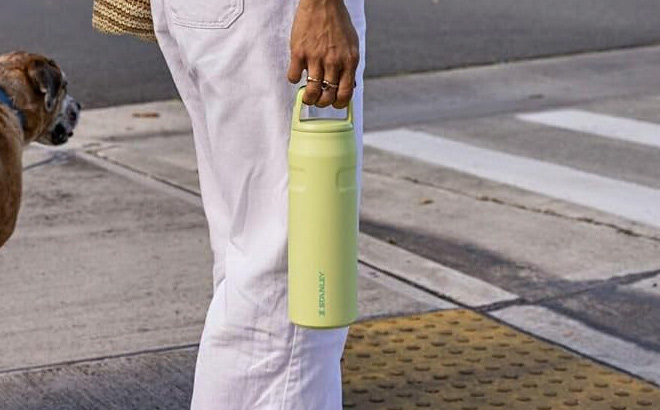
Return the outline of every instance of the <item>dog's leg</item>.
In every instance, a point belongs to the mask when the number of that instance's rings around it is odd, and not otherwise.
[[[16,122],[8,119],[6,113],[0,112],[0,248],[7,241],[14,231],[20,206],[22,190],[22,158],[23,140],[21,128],[14,123]]]

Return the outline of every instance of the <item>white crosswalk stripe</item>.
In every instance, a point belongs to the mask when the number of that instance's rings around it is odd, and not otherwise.
[[[571,109],[564,109],[517,115],[518,119],[528,122],[541,124],[557,128],[599,136],[607,138],[636,143],[660,148],[660,124],[625,118]]]
[[[621,181],[546,162],[486,149],[425,133],[404,128],[365,134],[364,141],[366,145],[417,159],[429,163],[450,168],[490,180],[510,185],[596,209],[656,227],[660,227],[660,191],[633,183]]]

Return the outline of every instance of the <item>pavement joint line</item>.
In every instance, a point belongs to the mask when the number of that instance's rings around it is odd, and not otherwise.
[[[525,206],[525,205],[509,203],[500,199],[489,197],[477,197],[476,199],[486,202],[491,202],[513,207],[519,209],[540,214],[548,215],[564,219],[587,224],[595,226],[609,228],[614,230],[621,234],[635,238],[646,239],[656,242],[660,242],[660,237],[635,232],[631,229],[618,226],[615,224],[607,222],[601,222],[589,217],[585,217],[565,215],[549,209],[544,209]]]
[[[472,306],[464,302],[462,302],[448,295],[429,288],[381,267],[377,266],[373,263],[360,258],[358,262],[386,276],[437,298],[455,305],[460,308],[477,312],[487,311],[501,306],[506,307],[511,306],[520,305],[525,303],[525,299],[519,297],[512,300],[502,301],[480,306]]]
[[[103,142],[114,143],[120,143],[130,142],[134,140],[165,137],[166,138],[178,137],[182,135],[192,135],[192,128],[185,127],[187,128],[168,129],[155,131],[135,132],[129,135],[119,136],[110,136],[102,139]],[[95,110],[103,110],[106,108],[99,108]]]
[[[605,280],[596,281],[592,284],[579,289],[562,294],[545,297],[532,300],[527,300],[527,302],[521,305],[536,305],[556,301],[590,292],[595,290],[612,286],[623,285],[629,285],[655,277],[660,276],[660,270],[651,270],[642,272],[632,273],[620,276],[615,276]],[[497,311],[501,309],[493,309]]]
[[[437,298],[453,304],[461,308],[473,310],[473,307],[434,290],[408,279],[379,267],[372,263],[359,258],[360,263],[386,276],[396,280],[404,284],[426,293]]]
[[[612,277],[608,279],[596,282],[599,283],[593,287],[596,287],[614,285],[628,285],[632,284],[652,278],[660,275],[660,269],[656,269],[638,272],[629,273]]]
[[[654,236],[636,232],[629,228],[621,227],[612,223],[598,221],[590,217],[565,215],[553,210],[527,206],[522,204],[506,201],[495,197],[480,195],[473,195],[459,190],[422,181],[416,178],[408,177],[398,177],[394,175],[386,173],[381,173],[365,170],[363,172],[390,178],[408,181],[418,185],[443,191],[469,198],[483,202],[489,202],[525,211],[546,215],[599,227],[609,228],[614,230],[621,234],[635,238],[645,239],[660,243],[660,236]]]
[[[200,343],[195,343],[193,344],[188,344],[140,350],[122,353],[71,360],[38,365],[13,368],[0,370],[0,376],[44,370],[68,366],[99,362],[103,361],[137,356],[145,354],[160,353],[198,348]]]
[[[92,154],[92,156],[108,162],[120,167],[124,168],[137,174],[139,174],[151,179],[180,190],[192,195],[193,196],[200,197],[200,195],[195,191],[178,184],[172,182],[164,178],[161,178],[155,175],[144,172],[130,166],[106,157],[101,156]],[[102,152],[104,150],[99,150],[98,153]]]
[[[656,269],[658,270],[653,270],[635,273],[631,273],[623,276],[614,277],[608,280],[615,282],[614,281],[620,282],[618,284],[624,285],[628,285],[643,281],[660,275],[660,269]]]
[[[25,172],[35,168],[65,161],[71,157],[71,153],[64,151],[56,151],[51,153],[50,157],[46,159],[23,167],[22,171]]]
[[[439,309],[453,309],[458,307],[446,301],[438,298],[414,287],[403,284],[398,280],[370,267],[365,265],[360,260],[358,272],[359,279],[375,283],[384,289],[387,289],[397,295],[401,295],[409,300],[424,306],[419,308],[414,311],[409,310],[392,312],[390,311],[378,312],[371,312],[363,315],[362,308],[358,307],[359,320],[369,320],[370,318],[387,317],[398,314],[411,314],[424,311],[433,311]]]
[[[359,257],[362,264],[375,267],[374,271],[399,282],[407,281],[431,296],[445,300],[459,301],[461,305],[473,307],[484,306],[499,302],[517,300],[519,296],[481,279],[464,273],[418,254],[404,246],[399,246],[361,232],[359,243]]]
[[[201,197],[195,192],[186,188],[154,176],[117,162],[82,151],[76,150],[74,152],[75,156],[91,164],[149,187],[169,194],[185,201],[193,205],[201,207]]]
[[[655,270],[632,273],[621,276],[615,276],[605,280],[601,280],[589,285],[573,291],[541,298],[534,299],[530,299],[522,297],[514,300],[498,302],[473,308],[475,311],[484,313],[495,312],[514,306],[533,306],[568,298],[593,291],[602,288],[619,285],[630,285],[652,278],[660,276],[660,269]]]
[[[520,297],[520,298],[513,300],[497,302],[490,304],[473,308],[474,311],[481,313],[486,313],[500,310],[508,308],[514,306],[523,306],[531,304],[531,303],[528,299]]]
[[[649,279],[660,276],[660,270],[655,270],[633,273],[622,276],[617,276],[604,280],[598,281],[593,284],[576,290],[561,294],[535,299],[530,299],[522,297],[518,299],[507,301],[497,302],[490,304],[473,308],[475,311],[483,313],[494,312],[514,306],[533,306],[545,303],[556,301],[586,293],[602,288],[619,285],[629,285]]]

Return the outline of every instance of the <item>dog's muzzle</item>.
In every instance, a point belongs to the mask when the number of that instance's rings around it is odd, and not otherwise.
[[[50,132],[50,140],[53,145],[60,145],[66,143],[73,134],[73,132],[79,120],[81,107],[79,103],[75,101],[75,99],[69,95],[67,95],[62,102],[60,111],[54,122]]]

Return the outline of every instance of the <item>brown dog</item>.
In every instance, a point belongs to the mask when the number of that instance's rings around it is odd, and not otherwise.
[[[72,134],[79,118],[80,106],[67,92],[67,81],[62,71],[52,60],[40,55],[21,52],[0,55],[0,248],[8,240],[14,230],[19,210],[22,190],[22,153],[25,146],[34,141],[49,145],[59,145],[65,143]]]

